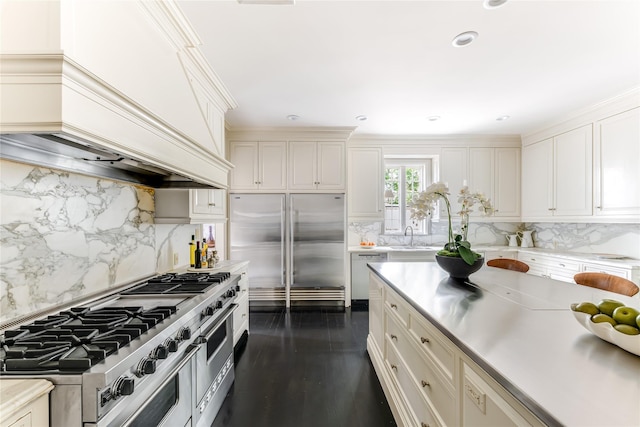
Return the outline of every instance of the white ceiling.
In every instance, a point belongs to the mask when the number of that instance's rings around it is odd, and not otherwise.
[[[390,135],[489,134],[524,134],[532,132],[570,113],[640,86],[640,0],[568,0],[540,1],[512,0],[497,9],[484,9],[482,1],[394,1],[297,0],[295,5],[270,5],[240,4],[235,0],[178,0],[179,4],[201,39],[203,53],[237,102],[239,106],[226,114],[230,128],[301,126],[357,126],[356,133]],[[450,44],[454,36],[468,30],[479,32],[479,38],[469,46],[457,49]],[[508,114],[512,119],[500,122],[495,118]],[[286,119],[291,113],[300,116],[296,122]],[[430,122],[426,117],[440,115],[440,121]],[[365,114],[369,119],[362,122],[354,118]]]

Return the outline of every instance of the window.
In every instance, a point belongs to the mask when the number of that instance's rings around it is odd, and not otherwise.
[[[389,234],[403,233],[406,227],[410,225],[414,228],[414,233],[426,233],[426,221],[414,221],[410,219],[410,210],[407,206],[412,199],[413,195],[425,189],[431,182],[431,159],[385,159],[385,210],[384,233]]]

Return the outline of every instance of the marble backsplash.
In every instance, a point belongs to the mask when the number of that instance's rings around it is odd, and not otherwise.
[[[470,223],[468,238],[472,245],[507,246],[506,236],[522,229],[533,230],[534,246],[543,248],[574,252],[619,254],[636,259],[640,259],[640,224],[601,224],[579,223],[503,223],[496,222],[488,223],[475,222]],[[379,245],[409,245],[410,236],[398,235],[381,235],[382,222],[370,221],[372,222],[349,222],[349,245],[358,245],[362,239],[375,242]],[[444,245],[447,239],[447,224],[435,222],[432,225],[432,233],[428,235],[414,235],[414,245],[433,246]]]
[[[157,225],[153,224],[154,210],[154,193],[152,189],[109,180],[96,178],[2,160],[0,166],[0,323],[22,316],[68,302],[174,268],[172,254],[179,253],[179,266],[188,263],[188,242],[195,226],[191,225]]]

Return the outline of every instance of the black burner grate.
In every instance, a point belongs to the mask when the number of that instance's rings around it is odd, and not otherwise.
[[[175,306],[160,306],[146,311],[141,307],[107,307],[95,310],[85,307],[74,308],[21,327],[18,329],[5,331],[0,354],[3,370],[7,372],[42,371],[56,371],[62,373],[74,373],[83,372],[125,346],[145,332],[178,311]]]

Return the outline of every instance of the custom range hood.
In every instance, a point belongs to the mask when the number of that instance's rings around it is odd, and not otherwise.
[[[183,176],[142,161],[113,152],[63,134],[0,134],[0,157],[9,160],[103,178],[111,179],[156,188],[220,188],[213,185],[198,182],[189,177]]]
[[[159,188],[228,188],[228,176],[233,165],[225,159],[225,113],[238,105],[199,50],[200,41],[174,0],[117,2],[51,1],[46,2],[8,2],[0,15],[0,36],[3,40],[0,53],[0,158]],[[118,28],[117,37],[112,34],[114,26]]]

